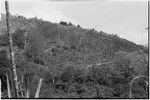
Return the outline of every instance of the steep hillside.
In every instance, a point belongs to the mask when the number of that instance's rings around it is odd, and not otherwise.
[[[25,17],[21,16],[11,16],[10,22],[10,26],[11,32],[15,34],[20,34],[15,38],[20,39],[17,37],[22,34],[25,34],[27,29],[29,28],[29,30],[27,33],[27,44],[29,40],[30,41],[34,42],[33,44],[34,46],[36,41],[36,45],[35,48],[38,53],[37,55],[40,56],[40,54],[43,55],[43,51],[45,54],[49,53],[54,54],[50,56],[54,56],[56,57],[67,53],[70,57],[69,51],[71,54],[75,53],[75,55],[80,56],[82,57],[77,57],[84,60],[92,59],[94,55],[95,56],[100,56],[99,58],[107,55],[109,56],[116,52],[121,51],[132,52],[144,49],[144,47],[137,45],[136,44],[129,41],[128,40],[119,38],[117,35],[110,35],[103,32],[102,31],[98,32],[96,30],[92,29],[82,29],[84,28],[73,26],[75,25],[69,26],[59,24],[55,24],[37,19],[37,18],[26,19]],[[0,29],[3,35],[5,28],[5,16],[3,15],[1,20],[0,25],[4,27]],[[23,39],[23,35],[19,37],[22,38],[20,42],[24,42]],[[14,43],[18,45],[18,41],[15,39],[16,43]],[[32,55],[36,55],[36,54],[35,50]],[[102,61],[99,59],[97,59],[97,62]],[[28,46],[29,46],[33,45],[32,44],[31,42]],[[20,30],[15,30],[18,29]],[[40,49],[39,51],[37,50]],[[60,52],[61,54],[58,53]]]
[[[72,24],[68,24],[64,22],[58,23],[52,23],[41,19],[33,18],[27,19],[22,16],[10,16],[10,26],[13,37],[14,46],[18,47],[16,54],[16,61],[18,73],[19,77],[23,75],[30,78],[30,86],[32,92],[36,90],[36,87],[31,87],[37,83],[37,81],[41,76],[44,80],[41,97],[45,96],[49,98],[51,97],[58,98],[62,97],[67,98],[88,98],[86,97],[93,98],[123,98],[128,97],[129,83],[135,75],[148,75],[147,71],[148,67],[148,62],[147,58],[148,54],[147,49],[140,45],[138,45],[125,39],[123,39],[116,35],[106,33],[102,31],[99,32],[93,29],[85,29],[80,26],[76,26]],[[8,38],[6,32],[5,15],[3,15],[0,24],[0,33],[2,34],[0,37],[0,46],[8,46]],[[64,89],[55,87],[55,83],[61,83],[65,84]],[[91,88],[90,84],[94,84],[95,88]],[[1,67],[7,63],[1,63]],[[62,93],[57,93],[59,89]],[[137,53],[133,55],[136,52],[143,52],[141,53]],[[143,97],[147,99],[147,95]],[[115,92],[119,90],[121,92]],[[49,95],[45,93],[51,93]],[[30,95],[33,96],[33,94]]]

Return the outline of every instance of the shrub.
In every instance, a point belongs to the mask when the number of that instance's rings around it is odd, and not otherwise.
[[[67,26],[68,25],[67,22],[61,21],[60,24],[63,25]]]

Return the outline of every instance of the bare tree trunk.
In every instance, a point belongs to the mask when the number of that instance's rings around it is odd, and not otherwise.
[[[0,81],[0,100],[1,98],[1,94],[2,96],[1,89],[1,78]]]
[[[13,74],[14,78],[15,88],[15,92],[17,98],[19,95],[18,83],[17,76],[16,68],[15,59],[13,47],[12,34],[8,31],[10,30],[9,23],[9,6],[7,1],[5,1],[6,17],[7,31],[7,33],[9,37],[9,48],[11,61],[12,65],[13,72],[14,76]]]
[[[27,78],[27,82],[26,93],[26,98],[30,98],[29,97],[30,92],[28,87],[29,85],[29,78]]]
[[[10,88],[11,86],[14,91],[15,87],[13,77],[13,71],[11,70],[12,68],[8,71],[8,73],[10,77]]]
[[[10,86],[8,73],[6,73],[7,83],[7,87],[8,97],[11,98],[11,91]]]
[[[39,98],[40,90],[42,83],[42,79],[41,77],[38,85],[37,90],[35,94],[35,98]]]
[[[27,44],[27,35],[29,34],[27,34],[29,30],[29,27],[28,27],[24,35],[25,39],[24,50],[26,48]]]
[[[54,85],[55,79],[55,78],[53,77],[52,82]]]

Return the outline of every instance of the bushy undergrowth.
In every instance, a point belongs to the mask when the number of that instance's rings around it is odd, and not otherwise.
[[[145,48],[129,41],[121,38],[116,35],[109,35],[103,32],[98,32],[92,29],[84,29],[80,27],[76,27],[75,25],[64,25],[64,23],[59,24],[55,24],[41,20],[35,18],[27,19],[22,16],[11,16],[11,26],[14,30],[12,34],[13,34],[13,40],[14,46],[17,46],[18,48],[15,55],[16,59],[17,69],[19,80],[20,80],[23,75],[25,83],[29,80],[30,97],[34,97],[35,92],[40,78],[43,78],[43,83],[41,88],[40,97],[43,98],[129,98],[129,85],[131,81],[136,75],[144,74],[149,71],[147,71],[148,66],[148,62],[146,58],[144,58],[148,55],[143,52],[141,53],[136,53],[135,55],[124,57],[127,55],[136,51],[142,50],[146,50]],[[0,72],[2,72],[4,68],[10,68],[9,61],[7,58],[4,59],[5,54],[1,52],[0,55],[0,65],[1,67]],[[137,90],[133,90],[136,91],[134,98],[147,98],[148,92],[141,86],[136,84],[140,90],[142,88],[143,94]],[[8,45],[8,39],[5,31],[5,27],[0,27],[1,32],[5,32],[0,36],[1,41],[0,42],[1,46]],[[117,59],[117,60],[111,63],[101,65],[97,65],[97,63],[102,63],[111,61]],[[4,25],[4,20],[0,21],[0,26]],[[27,31],[27,36],[25,42],[25,35]],[[92,67],[86,67],[90,65]],[[4,76],[0,76],[4,78]],[[140,69],[145,68],[142,70]],[[144,96],[138,96],[142,95]]]

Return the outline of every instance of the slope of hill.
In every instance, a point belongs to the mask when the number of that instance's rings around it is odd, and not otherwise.
[[[63,25],[58,23],[53,23],[34,18],[27,19],[22,16],[15,16],[11,15],[10,20],[10,30],[13,35],[14,46],[18,46],[18,50],[16,53],[16,60],[18,71],[19,76],[24,75],[30,77],[30,81],[31,93],[35,91],[36,87],[32,87],[37,83],[37,78],[38,80],[41,76],[44,80],[41,96],[39,97],[43,97],[52,98],[50,97],[59,98],[63,97],[66,98],[96,98],[123,98],[128,97],[128,91],[129,87],[128,84],[135,75],[146,74],[148,66],[148,60],[144,58],[148,55],[146,49],[142,46],[121,38],[116,35],[111,34],[111,35],[101,31],[99,32],[93,29],[85,29],[79,26],[71,25],[73,24],[67,25],[68,24]],[[0,46],[8,45],[8,38],[5,31],[6,29],[5,19],[5,15],[3,15],[0,24],[0,31],[2,34],[0,37]],[[140,56],[140,54],[132,55],[124,57],[130,53],[136,52],[141,50],[143,53],[141,54],[146,56]],[[105,64],[101,66],[96,66],[96,64],[101,63],[108,62],[116,59],[120,59],[109,64]],[[54,84],[57,83],[61,83],[65,84],[62,89]],[[88,64],[94,66],[87,69]],[[95,88],[90,86],[89,83],[92,83]],[[4,62],[0,65],[3,66]],[[99,93],[97,94],[91,94],[93,93]],[[144,98],[146,98],[147,94]],[[104,66],[104,68],[101,67]],[[30,95],[33,96],[33,94]]]

